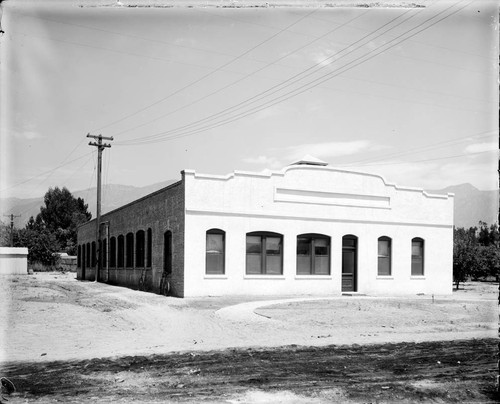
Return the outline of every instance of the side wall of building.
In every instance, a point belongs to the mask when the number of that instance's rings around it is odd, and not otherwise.
[[[181,181],[120,208],[101,216],[103,240],[106,240],[103,249],[104,254],[99,280],[112,284],[159,293],[167,293],[180,297],[184,296],[184,205],[185,201],[184,182]],[[78,279],[94,280],[96,271],[95,242],[96,234],[95,219],[78,228]]]

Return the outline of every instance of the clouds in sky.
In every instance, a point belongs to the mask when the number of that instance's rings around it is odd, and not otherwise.
[[[369,140],[356,140],[339,142],[341,141],[302,144],[286,147],[283,149],[271,149],[268,156],[262,155],[255,157],[244,158],[245,162],[273,169],[281,168],[299,159],[308,154],[327,161],[336,157],[352,155],[370,150],[379,150],[383,147],[372,144]],[[279,158],[274,156],[281,156]]]
[[[477,153],[481,152],[497,150],[498,148],[498,143],[492,142],[485,142],[481,143],[477,143],[473,144],[467,146],[464,151],[467,153]]]

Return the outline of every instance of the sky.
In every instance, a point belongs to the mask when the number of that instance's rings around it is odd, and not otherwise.
[[[328,162],[330,166],[383,175],[389,183],[434,190],[467,182],[484,191],[498,188],[498,18],[495,1],[469,1],[425,0],[419,8],[313,7],[226,8],[214,7],[130,8],[108,1],[106,7],[95,7],[71,1],[49,3],[11,0],[3,2],[2,35],[0,39],[0,197],[41,197],[49,187],[67,187],[71,192],[96,187],[97,148],[89,145],[88,133],[113,138],[103,153],[103,183],[143,186],[162,181],[180,179],[180,170],[190,169],[209,174],[228,174],[236,170],[250,171],[279,170],[307,154]]]

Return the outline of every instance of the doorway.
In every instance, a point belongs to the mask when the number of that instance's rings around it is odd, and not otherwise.
[[[342,292],[353,292],[357,291],[357,237],[353,235],[347,235],[342,238]]]

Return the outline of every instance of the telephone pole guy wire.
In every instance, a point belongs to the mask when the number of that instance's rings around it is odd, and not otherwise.
[[[101,183],[102,161],[102,152],[105,148],[109,148],[112,146],[108,143],[104,143],[101,141],[106,140],[113,141],[113,137],[105,137],[100,134],[97,136],[93,135],[87,134],[87,138],[92,138],[97,140],[97,142],[89,142],[89,146],[93,146],[97,147],[98,153],[97,181],[97,196],[96,219],[96,258],[97,262],[94,262],[95,268],[95,278],[94,282],[98,282],[99,271],[102,264],[101,256],[101,246],[100,242],[101,240],[100,227],[101,205]]]

